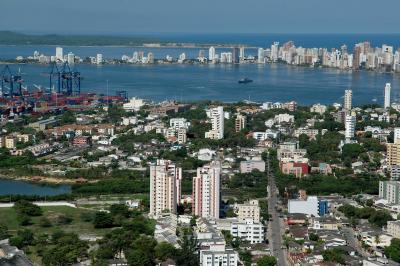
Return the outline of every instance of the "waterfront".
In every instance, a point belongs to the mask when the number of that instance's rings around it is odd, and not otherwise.
[[[253,64],[229,65],[186,65],[176,64],[154,65],[105,65],[101,66],[82,64],[77,67],[84,77],[82,84],[82,91],[107,94],[106,81],[109,80],[109,95],[114,94],[116,90],[126,90],[130,97],[137,96],[156,101],[161,101],[167,99],[174,99],[182,101],[209,100],[216,100],[230,102],[248,99],[259,102],[268,101],[283,101],[296,100],[299,104],[308,105],[318,102],[328,104],[335,102],[342,102],[341,98],[345,89],[352,88],[354,95],[354,104],[371,104],[375,98],[379,104],[383,102],[383,88],[387,82],[392,83],[392,96],[395,101],[399,96],[400,75],[396,74],[362,71],[357,72],[343,71],[336,69],[299,67],[280,64],[267,64],[263,65]],[[13,69],[20,68],[26,85],[32,90],[34,84],[40,84],[48,88],[48,79],[41,74],[49,70],[49,66],[36,64],[29,64],[25,65],[12,65]],[[245,77],[253,79],[254,83],[246,84],[238,84],[238,80]]]
[[[71,191],[71,187],[68,185],[54,185],[36,184],[23,181],[14,180],[10,180],[0,179],[0,195],[30,195],[47,196],[51,196],[65,194],[69,194]]]

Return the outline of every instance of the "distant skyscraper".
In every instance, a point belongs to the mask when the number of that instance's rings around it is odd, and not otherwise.
[[[350,111],[352,108],[352,90],[345,90],[344,101],[343,109],[344,108],[346,110]]]
[[[193,202],[192,204],[193,214],[199,217],[208,218],[219,218],[220,200],[220,177],[221,167],[220,162],[216,161],[212,161],[209,165],[206,165],[197,169],[197,176],[193,178],[193,193],[192,198]]]
[[[102,64],[103,62],[103,55],[101,54],[97,54],[96,59],[96,63],[98,64]]]
[[[355,133],[356,117],[357,116],[351,115],[346,115],[345,126],[345,136],[346,140],[348,140],[354,138]]]
[[[212,61],[215,59],[216,50],[215,49],[212,45],[209,49],[209,60]]]
[[[263,48],[258,48],[258,57],[257,62],[261,64],[265,62],[264,60],[265,58],[265,52]]]
[[[237,64],[240,62],[240,58],[239,57],[240,53],[240,49],[238,47],[234,47],[232,51],[232,63]]]
[[[164,212],[176,213],[177,207],[181,197],[181,189],[182,169],[178,167],[169,160],[157,160],[156,164],[150,165],[150,216],[157,216]]]
[[[390,108],[391,102],[391,83],[386,83],[386,85],[384,89],[384,108]]]
[[[274,42],[271,46],[271,60],[274,62],[278,61],[279,57],[279,42]]]
[[[224,111],[222,106],[217,106],[219,107],[209,109],[207,112],[208,116],[209,117],[211,121],[212,129],[209,131],[205,133],[205,138],[216,139],[223,139],[224,135]]]
[[[205,56],[205,50],[199,50],[199,54],[198,57],[200,58],[204,58]]]
[[[75,62],[75,56],[74,54],[70,52],[69,54],[68,52],[67,59],[68,64],[74,64]]]
[[[153,64],[154,62],[154,54],[151,52],[149,52],[147,56],[147,59],[149,64]]]
[[[242,62],[243,61],[245,57],[245,47],[243,46],[240,47],[239,58]]]
[[[63,55],[63,48],[61,47],[56,47],[56,60],[62,61],[64,60]]]

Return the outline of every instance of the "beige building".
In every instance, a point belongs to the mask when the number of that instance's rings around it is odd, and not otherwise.
[[[176,213],[177,207],[180,201],[181,195],[181,191],[182,169],[178,167],[169,160],[157,160],[157,162],[150,166],[150,216],[156,217],[166,212],[169,213]]]
[[[387,146],[387,164],[391,166],[394,165],[400,165],[400,142],[395,142],[397,143],[388,143]]]
[[[177,139],[178,143],[182,144],[186,143],[187,139],[187,132],[185,128],[181,128],[177,130]]]
[[[236,119],[235,120],[235,130],[236,132],[240,132],[241,130],[245,128],[246,124],[246,116],[239,114],[238,114]]]
[[[388,221],[387,226],[387,230],[388,234],[396,238],[400,239],[400,221]]]
[[[5,148],[10,149],[15,149],[16,147],[17,140],[16,137],[12,136],[6,136],[5,139]]]
[[[252,219],[253,222],[258,223],[260,222],[260,209],[258,200],[251,200],[242,204],[235,204],[234,209],[239,221],[246,221],[244,220]]]

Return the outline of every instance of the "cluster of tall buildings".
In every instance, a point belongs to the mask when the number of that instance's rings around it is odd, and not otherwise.
[[[33,56],[30,56],[26,59],[32,60],[36,60],[40,63],[45,64],[56,62],[57,63],[61,63],[68,62],[68,64],[72,65],[76,63],[83,62],[83,59],[71,52],[70,52],[66,54],[65,55],[63,47],[56,47],[55,55],[48,55],[42,54],[37,51],[34,51]],[[90,63],[95,64],[101,64],[104,62],[102,54],[98,54],[94,57],[89,57]]]
[[[274,42],[269,49],[259,48],[257,54],[257,62],[261,63],[282,61],[288,64],[299,65],[321,65],[327,67],[331,67],[343,69],[352,69],[356,70],[361,69],[366,69],[373,70],[377,69],[387,71],[400,71],[400,50],[395,51],[394,47],[384,44],[380,47],[371,47],[370,43],[368,42],[359,43],[355,45],[351,53],[346,45],[341,46],[340,49],[334,48],[330,50],[326,48],[312,48],[296,47],[293,41],[289,41],[280,46],[278,42]]]
[[[147,53],[147,55],[145,55],[144,51],[135,51],[132,56],[132,57],[127,56],[129,55],[123,55],[121,59],[122,61],[130,63],[153,64],[155,60],[154,54],[151,52]]]
[[[182,169],[171,161],[167,160],[157,160],[154,164],[150,166],[150,215],[155,217],[160,216],[164,213],[176,213],[181,197]],[[219,161],[212,161],[211,163],[197,169],[197,175],[193,179],[192,206],[193,214],[199,217],[219,219],[220,203],[220,180],[221,166]]]

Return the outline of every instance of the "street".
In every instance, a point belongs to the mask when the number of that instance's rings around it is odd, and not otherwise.
[[[270,220],[268,224],[268,236],[270,247],[272,254],[276,257],[278,261],[278,265],[283,266],[288,265],[286,256],[285,255],[284,249],[282,249],[282,235],[283,223],[281,219],[279,218],[277,210],[277,189],[274,177],[271,171],[270,166],[269,156],[268,154],[267,165],[267,169],[266,170],[268,174],[269,193],[268,198],[268,211],[270,215]]]

